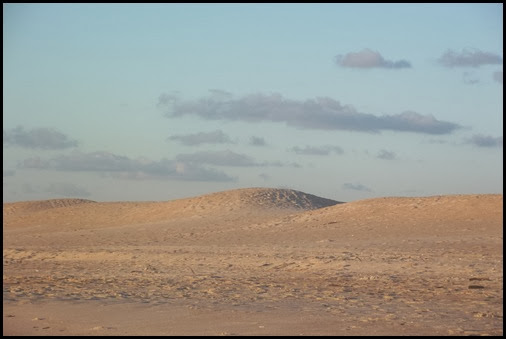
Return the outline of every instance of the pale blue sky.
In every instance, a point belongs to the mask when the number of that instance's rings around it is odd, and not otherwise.
[[[3,92],[4,156],[3,199],[9,201],[78,197],[101,201],[122,200],[166,200],[243,187],[286,187],[342,201],[384,196],[417,196],[470,193],[502,193],[503,179],[503,4],[28,4],[3,4]]]

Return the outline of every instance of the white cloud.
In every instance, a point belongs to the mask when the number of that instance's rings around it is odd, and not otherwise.
[[[344,55],[337,55],[335,58],[336,63],[342,67],[357,68],[385,68],[390,69],[411,68],[411,64],[405,60],[392,61],[384,59],[379,52],[369,49],[365,49],[359,52],[351,52]]]

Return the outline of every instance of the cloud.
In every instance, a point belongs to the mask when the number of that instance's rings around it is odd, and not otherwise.
[[[183,144],[188,146],[192,146],[201,144],[206,143],[214,144],[223,143],[232,143],[232,142],[228,135],[227,135],[220,130],[209,132],[202,132],[194,134],[180,135],[176,135],[168,137],[167,139],[172,140],[178,140]]]
[[[158,161],[150,161],[146,159],[132,159],[107,152],[96,152],[90,153],[74,152],[69,155],[63,155],[47,160],[36,157],[26,159],[17,166],[26,169],[42,169],[62,171],[73,171],[96,172],[105,173],[111,176],[127,179],[140,180],[152,179],[159,180],[210,181],[224,182],[237,180],[223,172],[213,169],[206,168],[194,163],[187,163],[180,161],[165,159]]]
[[[62,133],[50,128],[36,128],[26,132],[21,125],[9,131],[3,130],[3,137],[4,145],[13,145],[27,148],[49,150],[54,150],[75,147],[78,145],[77,141],[69,138],[69,137]]]
[[[250,145],[257,146],[266,146],[266,142],[264,138],[260,137],[252,136],[250,139]]]
[[[482,65],[493,64],[502,64],[503,60],[499,55],[488,52],[483,52],[478,49],[474,48],[467,48],[459,52],[454,51],[450,49],[438,59],[439,63],[446,67],[478,67]]]
[[[432,138],[426,141],[430,144],[447,144],[448,142],[447,140],[441,139],[436,139]]]
[[[243,154],[236,153],[229,150],[224,151],[205,151],[188,154],[180,154],[176,156],[176,160],[186,162],[192,163],[207,164],[219,166],[233,166],[237,167],[258,166],[258,164],[250,157]]]
[[[396,155],[394,152],[391,152],[383,149],[378,153],[377,158],[385,160],[392,160],[396,159],[397,156]]]
[[[390,69],[411,68],[411,63],[405,60],[393,61],[384,59],[379,52],[369,49],[365,49],[359,52],[351,52],[344,55],[338,55],[335,57],[335,61],[338,65],[343,67],[358,68],[385,68]]]
[[[46,188],[46,192],[52,193],[63,196],[68,197],[88,197],[92,194],[85,189],[71,183],[57,182],[56,183],[52,183]]]
[[[501,71],[497,71],[493,73],[493,79],[501,84],[503,84],[503,72]]]
[[[300,155],[329,155],[331,151],[332,152],[336,154],[343,154],[344,152],[342,148],[337,146],[327,145],[323,145],[325,146],[306,146],[303,148],[301,148],[297,146],[291,148],[290,151],[292,151]]]
[[[344,183],[342,186],[343,189],[350,190],[354,190],[367,192],[371,192],[373,191],[369,188],[361,184]]]
[[[160,100],[158,105],[168,107],[165,116],[169,118],[179,117],[187,115],[196,115],[207,120],[224,120],[254,122],[268,121],[273,122],[283,122],[288,125],[303,129],[330,130],[342,130],[375,133],[385,130],[431,134],[448,134],[461,127],[457,124],[438,120],[433,115],[424,115],[411,111],[406,111],[400,114],[377,116],[370,114],[357,112],[352,106],[344,105],[334,99],[323,97],[301,101],[285,99],[279,94],[251,94],[238,99],[218,99],[211,97],[194,100],[184,101],[174,96],[170,101]]]
[[[180,154],[176,156],[176,160],[179,161],[194,164],[204,164],[218,166],[243,167],[263,167],[270,166],[283,167],[285,166],[300,167],[297,163],[285,164],[279,161],[273,162],[257,162],[252,158],[244,154],[233,152],[229,150],[223,151],[205,151],[186,154]]]
[[[496,137],[480,135],[473,135],[473,136],[465,141],[465,143],[472,144],[479,147],[487,147],[491,148],[496,147],[503,147],[503,137]]]
[[[471,85],[479,83],[479,80],[476,76],[469,72],[464,72],[463,75],[463,82],[467,84],[471,84]]]

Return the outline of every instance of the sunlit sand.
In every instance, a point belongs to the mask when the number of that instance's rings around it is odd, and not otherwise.
[[[292,190],[252,188],[214,193],[193,198],[162,202],[97,202],[80,199],[69,199],[4,203],[3,218],[3,287],[3,335],[503,335],[503,196],[494,194],[379,198],[343,203]]]

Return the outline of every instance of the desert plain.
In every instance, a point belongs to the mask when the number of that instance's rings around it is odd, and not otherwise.
[[[503,335],[503,194],[448,195],[421,197],[384,197],[344,203],[289,189],[249,188],[214,193],[191,198],[159,202],[98,202],[81,199],[61,199],[3,203],[3,335],[384,335]]]

